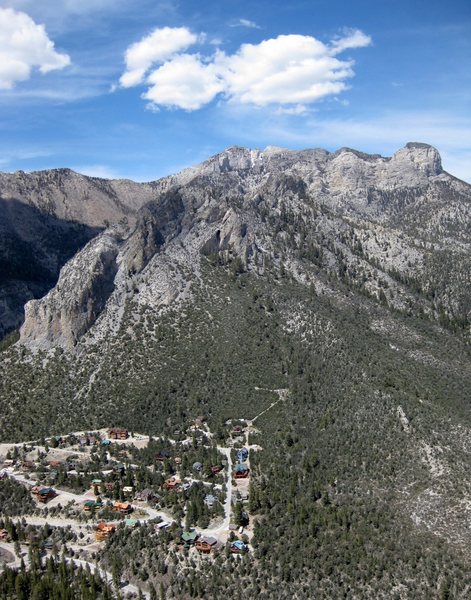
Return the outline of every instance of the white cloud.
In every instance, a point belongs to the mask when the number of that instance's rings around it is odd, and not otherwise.
[[[244,18],[240,18],[239,20],[230,24],[231,27],[243,27],[255,29],[261,29],[261,28],[258,24],[253,21]]]
[[[0,8],[0,89],[7,90],[13,88],[15,83],[26,80],[30,77],[32,68],[37,67],[42,74],[55,70],[62,69],[70,64],[70,57],[66,54],[58,53],[55,49],[54,44],[49,38],[43,25],[36,24],[27,14],[8,8]]]
[[[217,74],[214,64],[204,64],[198,55],[185,54],[176,57],[166,63],[152,73],[147,80],[151,88],[142,96],[156,106],[177,107],[187,110],[195,110],[210,102],[224,89],[224,84]]]
[[[344,36],[336,39],[331,43],[332,53],[337,54],[342,52],[347,49],[352,49],[356,48],[365,47],[371,45],[372,41],[371,37],[365,34],[359,30],[348,29],[344,31]]]
[[[203,57],[199,54],[180,53],[200,39],[185,28],[173,29],[166,28],[155,30],[151,35],[130,47],[126,53],[126,70],[120,80],[123,87],[130,87],[146,82],[150,87],[142,96],[157,106],[181,108],[187,110],[197,110],[221,94],[227,100],[241,104],[287,106],[295,113],[300,114],[300,106],[304,107],[330,95],[338,94],[348,88],[346,81],[354,75],[352,60],[341,60],[336,56],[346,49],[365,46],[371,43],[371,39],[360,31],[348,30],[344,36],[326,44],[311,36],[299,35],[283,35],[254,44],[243,44],[235,54],[229,55],[218,49],[212,57]],[[164,61],[147,77],[146,73],[150,66]]]
[[[126,51],[125,56],[126,70],[119,80],[123,87],[131,87],[140,84],[144,79],[146,73],[152,65],[164,62],[179,52],[186,49],[198,41],[198,37],[185,27],[175,28],[166,27],[162,28],[157,28],[151,33],[138,42],[131,45]]]

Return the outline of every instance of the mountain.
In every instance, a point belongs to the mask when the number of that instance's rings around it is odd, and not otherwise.
[[[0,428],[3,440],[22,440],[74,430],[119,425],[145,433],[174,438],[193,417],[204,414],[217,436],[228,419],[260,417],[250,442],[262,448],[251,457],[250,513],[255,522],[252,555],[237,563],[219,560],[195,568],[190,559],[172,554],[158,568],[171,597],[295,599],[320,598],[468,598],[470,589],[469,460],[471,433],[470,292],[470,234],[471,186],[443,171],[438,151],[426,144],[411,143],[388,158],[344,148],[339,151],[231,148],[176,176],[148,185],[155,193],[124,221],[121,214],[109,224],[87,221],[87,226],[101,228],[62,266],[57,282],[44,297],[27,302],[19,341],[0,353]],[[112,559],[129,565],[129,575],[142,582],[152,572],[146,527],[135,536],[121,537]]]
[[[108,313],[115,317],[127,299],[159,309],[186,296],[191,281],[182,273],[187,268],[197,275],[201,254],[223,262],[239,262],[241,270],[262,274],[268,262],[299,281],[321,288],[324,275],[340,278],[358,291],[378,298],[394,309],[441,319],[456,327],[469,328],[471,312],[470,289],[460,284],[470,278],[470,187],[442,171],[439,153],[429,145],[409,144],[390,158],[370,156],[346,148],[332,154],[322,150],[292,151],[270,148],[263,152],[233,147],[192,170],[190,179],[181,184],[181,177],[138,212],[134,228],[116,227],[95,238],[64,269],[55,288],[43,299],[28,303],[21,335],[23,343],[44,348],[59,344],[70,349],[91,328],[108,303]],[[104,316],[99,330],[110,328]]]
[[[159,197],[160,193],[174,183],[174,177],[165,178],[156,183],[142,184],[124,180],[109,181],[104,179],[83,176],[68,169],[57,169],[30,173],[0,173],[0,339],[9,331],[22,323],[24,316],[23,306],[29,299],[41,297],[55,285],[61,268],[72,256],[101,231],[110,225],[122,222],[134,225],[137,212],[143,205]]]

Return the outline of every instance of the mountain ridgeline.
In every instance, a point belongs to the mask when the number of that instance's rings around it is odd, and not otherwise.
[[[145,433],[171,436],[195,415],[205,415],[215,432],[229,419],[260,415],[252,442],[263,448],[251,458],[250,511],[256,518],[253,559],[236,566],[215,562],[210,576],[204,567],[173,583],[180,597],[284,599],[335,598],[389,599],[468,598],[470,593],[470,459],[471,186],[443,171],[438,151],[426,144],[410,143],[389,158],[344,148],[334,153],[319,149],[296,151],[270,147],[262,151],[233,147],[182,173],[148,184],[99,180],[64,171],[0,176],[0,206],[7,206],[9,238],[0,251],[3,332],[20,325],[19,341],[0,352],[0,429],[3,441],[35,439],[43,435],[116,424]],[[122,555],[139,556],[133,541],[123,540]],[[273,390],[287,390],[282,402]]]

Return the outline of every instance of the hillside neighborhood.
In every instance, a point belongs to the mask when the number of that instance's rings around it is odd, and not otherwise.
[[[104,543],[113,538],[119,528],[126,528],[131,532],[140,527],[150,527],[158,534],[164,531],[171,533],[175,551],[202,556],[224,555],[228,557],[250,554],[253,525],[248,505],[251,472],[250,453],[261,448],[250,444],[249,435],[256,430],[251,420],[228,420],[225,424],[225,443],[219,446],[204,417],[198,415],[184,432],[176,432],[178,439],[164,439],[138,434],[121,427],[74,433],[21,444],[0,444],[0,487],[4,481],[13,481],[25,488],[33,503],[28,514],[5,516],[0,515],[0,564],[16,565],[27,556],[26,548],[32,541],[25,538],[19,545],[17,526],[41,527],[63,529],[73,534],[67,545],[76,560],[88,563],[93,570]],[[66,549],[52,536],[42,541],[42,552],[56,554]],[[130,583],[122,582],[123,591],[132,594],[138,592]]]

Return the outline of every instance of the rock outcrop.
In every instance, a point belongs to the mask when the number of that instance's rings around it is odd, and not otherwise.
[[[320,286],[322,277],[337,277],[399,310],[465,322],[470,318],[470,294],[459,283],[469,272],[469,225],[471,214],[471,187],[443,172],[438,151],[426,144],[410,143],[391,158],[364,154],[346,147],[334,153],[319,149],[298,151],[274,148],[262,151],[233,147],[197,166],[150,186],[160,193],[138,211],[130,230],[107,230],[82,250],[62,270],[57,286],[45,298],[27,304],[25,323],[21,331],[21,343],[44,348],[60,345],[71,350],[85,333],[109,327],[110,317],[130,301],[159,309],[188,296],[192,280],[198,276],[202,256],[237,272],[246,270],[261,274],[271,269],[286,273],[302,282]],[[444,280],[451,271],[457,274],[452,283]],[[437,260],[446,267],[437,270]],[[430,252],[433,243],[440,251]],[[106,316],[100,316],[106,306]]]

